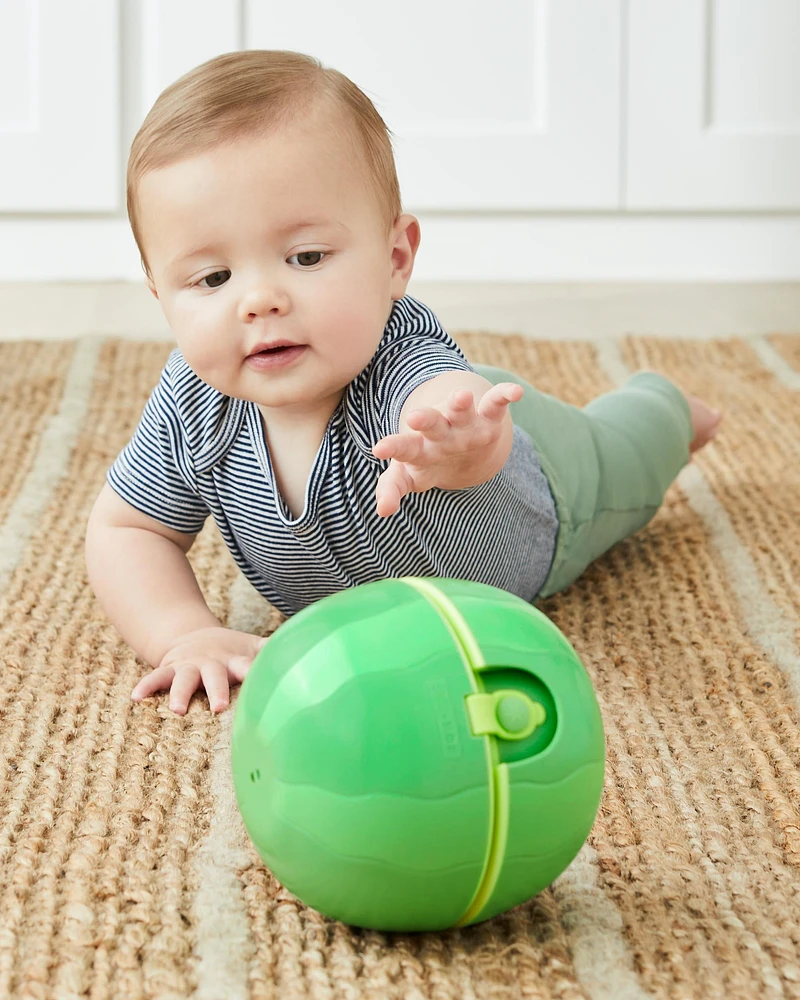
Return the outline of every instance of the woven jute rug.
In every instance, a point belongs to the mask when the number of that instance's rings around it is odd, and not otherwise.
[[[482,925],[435,934],[381,934],[330,921],[302,905],[266,870],[243,830],[233,794],[229,757],[232,709],[214,717],[200,695],[183,718],[169,712],[166,694],[132,706],[129,692],[146,670],[104,617],[87,581],[83,544],[86,519],[109,466],[132,432],[171,345],[92,338],[68,342],[0,343],[0,654],[0,997],[47,998],[344,998],[466,1000],[473,998],[800,998],[800,335],[695,342],[629,337],[617,341],[564,343],[465,332],[457,335],[469,358],[512,368],[545,390],[580,406],[639,368],[657,369],[726,412],[721,434],[684,469],[652,524],[599,559],[572,588],[540,605],[576,647],[595,686],[605,722],[608,766],[600,813],[585,847],[566,872],[536,898]],[[282,620],[242,578],[210,522],[189,555],[212,611],[231,627],[267,634]]]

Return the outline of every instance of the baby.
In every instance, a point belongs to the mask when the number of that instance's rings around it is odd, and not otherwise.
[[[159,301],[179,346],[171,353],[131,440],[115,461],[87,522],[86,557],[90,581],[107,615],[134,650],[153,667],[131,694],[136,701],[169,687],[169,708],[183,715],[195,690],[204,685],[213,712],[228,705],[230,683],[241,681],[265,638],[224,628],[207,606],[185,554],[211,514],[236,562],[253,586],[287,616],[338,590],[385,578],[409,575],[465,578],[501,587],[531,602],[567,587],[594,559],[652,519],[680,468],[715,434],[720,415],[655,372],[641,372],[580,410],[537,390],[513,373],[470,363],[427,306],[406,293],[420,239],[419,221],[402,210],[389,133],[371,101],[345,76],[293,51],[244,51],[213,58],[162,92],[133,141],[128,168],[128,212],[149,288]]]

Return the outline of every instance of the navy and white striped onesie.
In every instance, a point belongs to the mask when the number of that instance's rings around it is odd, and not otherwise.
[[[398,432],[400,412],[410,392],[427,379],[449,370],[475,370],[429,308],[409,295],[395,302],[377,351],[368,365],[349,385],[331,417],[309,476],[303,514],[294,519],[274,482],[259,409],[254,402],[225,396],[195,376],[178,349],[171,353],[134,434],[107,473],[108,484],[131,505],[175,530],[195,534],[212,514],[238,566],[256,589],[287,616],[341,589],[385,578],[409,575],[464,578],[491,584],[531,601],[545,581],[553,556],[558,525],[554,502],[529,435],[516,425],[511,455],[502,470],[488,482],[461,490],[434,489],[405,496],[396,514],[383,519],[376,514],[375,485],[388,462],[376,459],[370,449],[382,436]]]

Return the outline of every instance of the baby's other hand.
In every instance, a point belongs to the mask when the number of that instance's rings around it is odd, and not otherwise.
[[[381,518],[398,512],[403,497],[412,492],[422,492],[437,486],[449,489],[459,489],[484,482],[498,471],[507,457],[507,451],[499,465],[494,458],[503,432],[503,423],[509,404],[517,401],[523,396],[523,387],[515,382],[495,384],[483,394],[476,407],[471,389],[455,389],[441,406],[427,406],[412,410],[406,421],[407,430],[384,437],[373,446],[373,455],[382,460],[391,460],[379,478],[376,487],[376,512]]]
[[[262,637],[221,627],[208,627],[180,635],[161,659],[161,663],[137,684],[131,695],[132,701],[139,701],[161,690],[170,689],[169,708],[177,714],[184,715],[193,694],[201,686],[205,687],[212,712],[221,712],[229,703],[229,688],[231,683],[241,683],[248,671],[256,655],[268,640]]]

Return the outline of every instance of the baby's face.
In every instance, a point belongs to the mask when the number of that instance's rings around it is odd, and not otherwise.
[[[139,209],[144,246],[152,276],[151,284],[187,362],[200,378],[226,395],[255,401],[266,415],[273,408],[283,408],[286,416],[330,415],[341,398],[344,387],[368,364],[379,342],[394,300],[404,295],[419,238],[419,225],[411,215],[400,216],[388,238],[377,202],[371,196],[349,139],[330,140],[307,126],[294,125],[275,134],[244,139],[145,174],[139,185]],[[287,340],[300,348],[273,358],[281,363],[265,365],[249,356],[259,344]]]

